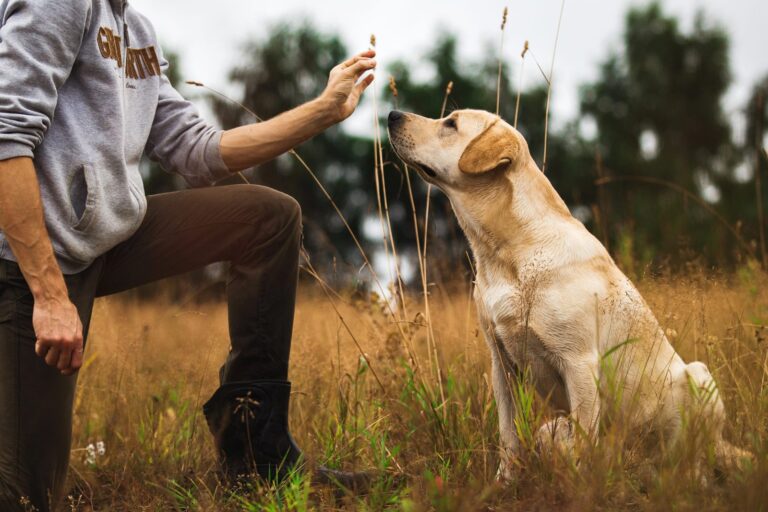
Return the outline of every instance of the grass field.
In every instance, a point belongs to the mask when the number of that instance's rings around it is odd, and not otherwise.
[[[668,453],[660,446],[608,430],[596,447],[581,450],[578,461],[555,455],[538,457],[533,451],[520,461],[518,481],[503,485],[495,482],[498,437],[496,413],[489,376],[489,353],[476,328],[474,309],[468,299],[469,285],[432,286],[430,325],[424,323],[423,304],[416,294],[407,305],[408,315],[397,322],[377,300],[343,295],[327,297],[316,283],[304,282],[297,311],[291,375],[294,385],[291,420],[293,432],[310,459],[335,467],[381,469],[382,475],[368,496],[336,496],[327,489],[313,487],[299,475],[278,489],[258,486],[232,494],[217,485],[212,444],[200,408],[217,386],[217,370],[229,347],[224,303],[182,306],[160,299],[142,300],[132,296],[103,299],[96,303],[85,368],[80,376],[73,437],[71,510],[97,511],[369,510],[767,510],[768,502],[768,278],[754,268],[745,267],[730,276],[712,275],[693,269],[683,277],[645,277],[637,283],[684,359],[705,361],[717,379],[728,411],[726,437],[757,456],[742,469],[714,479],[709,469],[698,469],[689,451]],[[547,410],[536,398],[518,416],[518,429],[523,433],[544,420]],[[427,340],[432,328],[434,349]]]

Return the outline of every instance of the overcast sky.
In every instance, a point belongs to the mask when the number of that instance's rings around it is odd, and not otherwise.
[[[132,4],[153,21],[164,46],[181,54],[183,78],[196,80],[227,90],[227,72],[239,60],[241,43],[249,39],[265,37],[270,26],[280,21],[308,19],[324,30],[338,32],[351,52],[366,49],[371,32],[376,34],[380,66],[379,86],[387,80],[386,65],[396,59],[415,60],[430,48],[438,30],[444,28],[458,36],[461,55],[478,58],[485,51],[497,52],[501,12],[506,5],[509,9],[504,58],[516,65],[524,41],[528,39],[541,65],[548,69],[553,49],[561,0],[513,1],[489,0],[390,0],[384,1],[314,0],[218,0],[132,0]],[[566,0],[555,70],[553,112],[556,124],[572,118],[578,113],[578,85],[594,78],[599,64],[611,49],[620,44],[624,14],[631,5],[642,5],[648,2],[633,0]],[[768,24],[768,0],[666,0],[661,2],[665,11],[681,18],[685,30],[690,29],[697,9],[704,9],[710,20],[722,24],[730,33],[733,85],[726,98],[725,107],[730,113],[741,107],[755,81],[768,72]],[[372,131],[371,110],[363,107],[347,123],[347,128],[360,134]],[[526,64],[526,78],[530,84],[542,78],[533,65]],[[183,88],[185,95],[194,92]]]

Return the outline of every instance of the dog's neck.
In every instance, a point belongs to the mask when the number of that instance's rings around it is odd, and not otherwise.
[[[487,187],[478,190],[453,192],[450,199],[458,220],[467,237],[479,267],[495,266],[494,261],[503,262],[503,266],[508,267],[515,273],[537,249],[557,240],[559,230],[558,226],[575,222],[566,206],[546,177],[538,168],[530,156],[525,164],[514,170],[506,173],[501,184],[497,181]]]

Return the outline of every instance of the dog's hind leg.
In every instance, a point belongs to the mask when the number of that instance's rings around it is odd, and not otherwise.
[[[715,381],[706,365],[701,362],[693,362],[686,365],[683,372],[675,377],[672,384],[672,402],[677,409],[673,423],[672,439],[676,443],[684,442],[683,435],[704,436],[714,442],[716,465],[723,470],[740,466],[744,459],[754,458],[752,454],[731,444],[722,437],[726,418],[725,408]]]
[[[706,366],[700,362],[694,362],[686,365],[686,373],[688,377],[691,394],[696,409],[700,411],[702,418],[706,423],[715,444],[715,456],[718,469],[727,471],[736,468],[741,468],[746,459],[753,460],[755,455],[747,451],[734,446],[723,438],[723,431],[726,419],[726,412],[714,379]]]

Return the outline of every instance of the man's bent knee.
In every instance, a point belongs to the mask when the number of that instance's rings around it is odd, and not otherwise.
[[[255,185],[238,185],[237,190],[237,199],[243,202],[244,210],[248,212],[248,222],[259,231],[261,239],[267,241],[277,239],[292,239],[299,238],[302,230],[302,216],[300,204],[291,196],[271,188]]]

